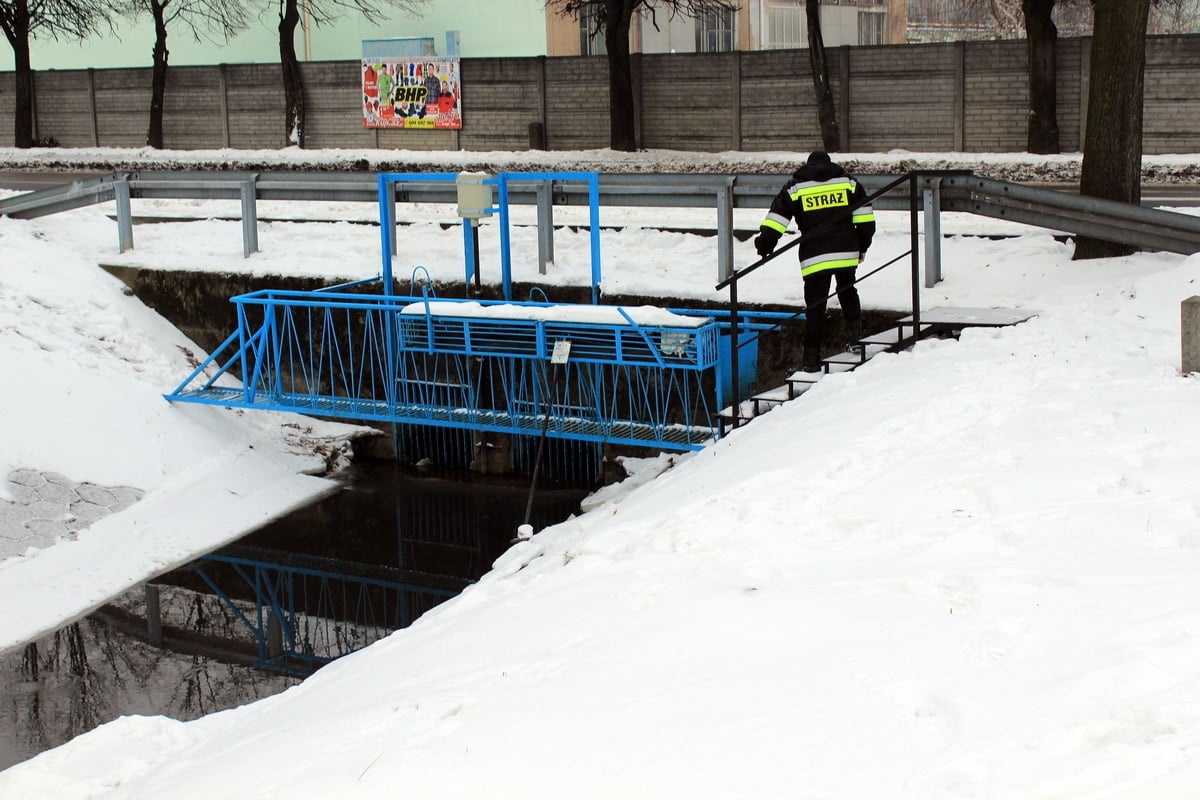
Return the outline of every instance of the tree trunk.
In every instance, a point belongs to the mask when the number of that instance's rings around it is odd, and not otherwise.
[[[1150,0],[1094,0],[1095,18],[1091,58],[1087,124],[1081,173],[1080,190],[1082,195],[1134,204],[1140,203],[1145,45]],[[1078,237],[1073,258],[1082,259],[1129,255],[1135,248],[1087,237]]]
[[[810,70],[815,92],[821,136],[824,148],[828,152],[836,152],[842,149],[836,109],[829,79],[826,55],[820,21],[820,7],[819,0],[806,0],[806,17]]]
[[[304,143],[305,103],[304,82],[295,48],[295,32],[301,20],[296,0],[284,0],[284,9],[278,26],[280,55],[285,102],[285,143],[303,147]]]
[[[1056,55],[1057,29],[1052,17],[1055,0],[1022,0],[1022,8],[1024,15],[1027,43],[1029,110],[1027,133],[1027,148],[1030,153],[1051,154],[1060,152],[1060,142],[1056,108]]]
[[[150,147],[160,149],[164,146],[163,127],[163,113],[168,59],[167,40],[167,29],[165,19],[165,3],[160,0],[152,0],[151,7],[155,29],[155,42],[152,54],[152,89],[149,119],[149,125],[146,143]]]
[[[16,2],[13,14],[13,24],[9,39],[14,55],[14,143],[17,148],[31,148],[34,143],[34,84],[29,43],[29,36],[31,23],[27,2]]]
[[[632,5],[618,0],[606,0],[605,5],[606,16],[605,37],[609,78],[610,122],[610,146],[614,151],[635,152],[637,147],[630,47],[630,29],[632,14]]]

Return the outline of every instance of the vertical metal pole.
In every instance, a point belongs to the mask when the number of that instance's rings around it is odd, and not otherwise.
[[[598,174],[592,173],[589,177],[589,210],[590,244],[592,264],[592,304],[597,304],[599,300],[601,278],[600,249],[599,197]]]
[[[394,186],[388,174],[382,172],[377,178],[380,224],[383,295],[389,298],[393,296],[394,286],[392,269],[395,250],[395,222],[396,214]],[[384,346],[386,378],[385,397],[389,413],[394,420],[398,398],[398,389],[396,379],[399,354],[394,308],[388,303],[383,310],[385,342]]]
[[[131,211],[130,188],[128,181],[128,176],[120,176],[115,182],[115,201],[118,225],[119,245],[119,252],[123,253],[133,248],[132,219]]]
[[[539,274],[545,275],[547,264],[554,261],[554,244],[552,186],[550,180],[537,183],[536,194],[538,242]]]
[[[478,236],[475,219],[463,218],[465,274],[464,278],[465,288],[468,292],[473,278],[478,286],[479,276],[479,259]]]
[[[718,273],[718,283],[724,280],[731,274],[733,258],[733,236],[732,191],[734,178],[727,178],[722,185],[717,188]]]
[[[481,274],[480,253],[479,238],[477,228],[478,224],[478,220],[473,219],[469,221],[472,232],[472,243],[473,255],[472,262],[474,266],[474,283],[475,295],[478,296],[482,293],[481,286]]]
[[[507,176],[504,172],[497,175],[498,201],[500,224],[500,240],[503,296],[504,300],[512,300],[511,244],[510,235],[509,202]]]
[[[377,178],[377,188],[380,223],[381,249],[383,293],[387,295],[391,295],[392,277],[393,238],[392,221],[395,206],[389,204],[387,198],[392,191],[392,185],[387,174],[380,174]]]
[[[243,244],[244,258],[248,258],[250,254],[255,253],[259,251],[257,231],[256,196],[256,182],[257,174],[254,174],[240,185]]]
[[[910,238],[911,266],[912,312],[914,331],[914,338],[920,334],[920,267],[919,246],[917,172],[909,173]]]
[[[735,279],[730,285],[730,341],[731,392],[732,398],[733,420],[732,424],[734,429],[738,428],[740,417],[740,376],[739,353],[740,347],[738,303],[737,292],[737,283]]]
[[[940,248],[942,238],[941,231],[940,187],[941,177],[926,176],[923,195],[925,242],[925,288],[931,288],[942,280]]]

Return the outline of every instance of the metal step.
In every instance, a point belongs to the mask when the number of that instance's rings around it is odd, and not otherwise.
[[[918,337],[913,335],[913,326],[910,317],[907,322],[902,320],[895,327],[862,338],[858,341],[866,346],[875,345],[883,346],[888,349],[902,349],[915,341]],[[920,330],[921,336],[925,335],[933,330],[933,326],[922,322]]]
[[[1021,323],[1037,315],[1038,311],[1006,308],[937,307],[919,312],[922,331],[927,327],[937,330],[959,330],[969,327],[1003,327]],[[899,320],[898,324],[912,329],[913,317],[910,315]]]

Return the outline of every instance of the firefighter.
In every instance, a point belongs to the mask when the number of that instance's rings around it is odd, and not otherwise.
[[[815,151],[808,156],[806,164],[798,169],[774,199],[754,241],[757,253],[763,257],[771,255],[791,219],[795,220],[802,238],[798,247],[806,310],[802,371],[817,372],[821,369],[820,354],[827,303],[832,281],[836,280],[837,295],[847,326],[849,350],[861,353],[862,322],[860,301],[855,285],[856,269],[870,247],[876,226],[872,208],[866,204],[867,194],[861,185],[823,151]]]

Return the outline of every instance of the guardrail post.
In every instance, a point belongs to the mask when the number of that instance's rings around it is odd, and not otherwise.
[[[120,176],[115,180],[114,191],[117,218],[119,242],[119,252],[123,253],[133,248],[132,218],[130,196],[130,186],[126,176]]]
[[[734,178],[727,178],[716,190],[718,255],[718,282],[725,280],[732,273],[733,257],[733,188]]]
[[[242,182],[240,188],[244,259],[259,250],[257,232],[256,193],[256,182],[257,174]]]
[[[1193,296],[1183,301],[1181,305],[1181,331],[1182,373],[1186,375],[1193,373],[1200,372],[1200,296]]]
[[[931,288],[942,280],[940,249],[942,236],[941,227],[940,177],[924,176],[923,203],[925,228],[925,288]]]
[[[554,261],[553,212],[552,183],[548,181],[540,181],[536,187],[537,225],[538,237],[538,252],[539,274],[545,275],[547,264]]]

